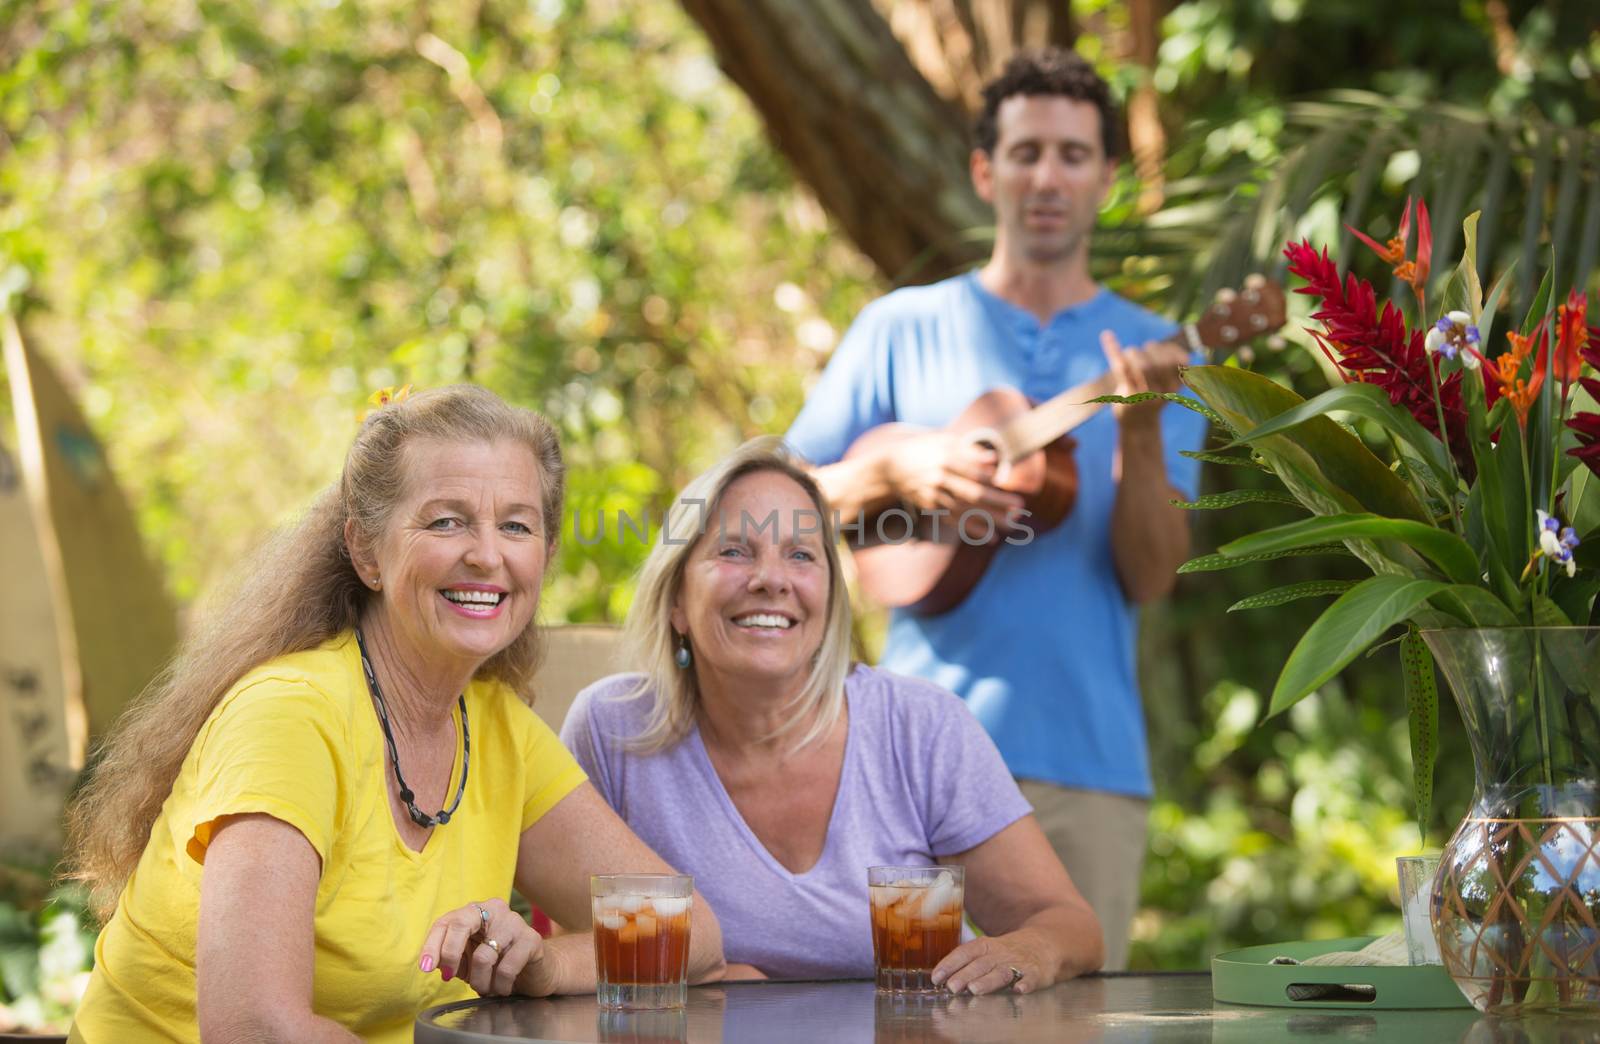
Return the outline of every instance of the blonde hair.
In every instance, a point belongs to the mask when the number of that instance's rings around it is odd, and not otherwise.
[[[319,495],[302,518],[270,539],[263,552],[197,615],[195,627],[174,658],[119,719],[100,748],[92,775],[68,811],[68,875],[89,883],[92,905],[103,920],[109,918],[150,837],[152,827],[200,728],[235,682],[254,667],[286,654],[311,649],[354,627],[369,601],[381,597],[363,584],[352,564],[344,533],[347,520],[363,541],[381,536],[406,486],[408,463],[405,448],[414,441],[477,442],[513,441],[531,451],[541,471],[541,513],[547,547],[553,552],[560,533],[566,473],[554,428],[534,411],[510,406],[487,389],[464,385],[421,392],[373,411],[363,423],[347,455],[340,481]],[[522,634],[480,668],[479,677],[499,679],[524,695],[540,651],[538,631],[532,620]]]
[[[824,736],[836,723],[843,708],[845,679],[851,667],[851,608],[842,575],[833,514],[815,481],[802,467],[797,456],[777,437],[769,436],[749,440],[683,489],[668,513],[659,536],[640,571],[635,597],[622,633],[628,661],[644,673],[640,683],[622,698],[640,698],[654,692],[655,699],[642,732],[628,744],[641,752],[659,751],[683,739],[693,724],[700,696],[695,669],[680,669],[674,660],[677,636],[669,619],[682,587],[686,563],[704,533],[707,520],[717,516],[727,489],[738,479],[754,473],[773,472],[788,476],[804,490],[819,514],[822,543],[829,571],[826,624],[808,681],[788,707],[789,713],[768,739],[784,736],[810,717],[813,723],[796,744],[800,748]]]

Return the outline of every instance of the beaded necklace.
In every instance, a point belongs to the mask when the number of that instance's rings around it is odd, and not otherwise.
[[[375,701],[396,778],[399,785],[399,796],[407,807],[411,819],[421,827],[427,828],[448,823],[458,808],[463,797],[468,775],[470,748],[470,737],[464,693],[458,698],[461,720],[462,744],[462,774],[454,799],[449,807],[431,816],[420,810],[414,801],[415,794],[406,784],[399,764],[397,748],[390,724],[386,703],[369,657],[361,630],[356,628],[358,647],[368,688]]]

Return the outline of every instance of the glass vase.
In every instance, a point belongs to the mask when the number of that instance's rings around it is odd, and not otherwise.
[[[1460,708],[1474,758],[1475,790],[1471,808],[1445,848],[1432,897],[1431,914],[1443,964],[1468,1000],[1479,1010],[1503,1015],[1537,1011],[1600,1013],[1600,814],[1600,627],[1433,630],[1422,633]]]

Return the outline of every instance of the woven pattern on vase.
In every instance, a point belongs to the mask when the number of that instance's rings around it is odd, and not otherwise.
[[[1435,922],[1444,966],[1478,1010],[1512,1011],[1521,1006],[1545,1008],[1572,1005],[1591,1008],[1600,1002],[1600,922],[1600,818],[1498,819],[1470,817],[1462,823],[1441,872],[1443,887],[1434,890]]]

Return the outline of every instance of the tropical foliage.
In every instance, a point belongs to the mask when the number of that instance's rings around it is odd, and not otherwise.
[[[1292,649],[1272,694],[1270,713],[1281,712],[1319,688],[1399,622],[1410,627],[1401,647],[1411,705],[1420,823],[1426,824],[1438,719],[1431,662],[1417,629],[1435,627],[1567,626],[1593,623],[1599,579],[1577,531],[1600,538],[1600,489],[1594,480],[1596,425],[1593,367],[1600,363],[1600,347],[1591,348],[1586,295],[1573,290],[1565,303],[1551,309],[1548,271],[1524,321],[1504,330],[1504,351],[1495,351],[1497,308],[1512,273],[1507,272],[1486,299],[1475,263],[1478,214],[1464,222],[1464,253],[1436,321],[1426,322],[1427,287],[1434,246],[1428,208],[1418,201],[1414,255],[1407,246],[1413,211],[1409,200],[1395,236],[1383,245],[1352,229],[1409,287],[1419,316],[1410,320],[1390,301],[1379,310],[1372,285],[1353,274],[1342,279],[1327,252],[1304,241],[1287,246],[1290,270],[1308,283],[1300,292],[1318,300],[1313,336],[1346,381],[1309,400],[1242,368],[1200,367],[1184,376],[1219,425],[1234,436],[1221,452],[1247,450],[1246,460],[1270,468],[1309,517],[1233,540],[1218,549],[1224,563],[1294,553],[1355,554],[1374,575],[1360,582],[1316,581],[1278,588],[1236,606],[1256,608],[1308,597],[1339,595]],[[1368,423],[1380,446],[1377,454],[1357,434],[1329,421],[1336,412]]]

